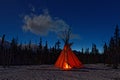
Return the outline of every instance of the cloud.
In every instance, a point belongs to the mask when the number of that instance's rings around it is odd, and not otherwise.
[[[65,31],[64,30],[69,28],[69,26],[64,20],[57,18],[52,17],[49,13],[47,9],[44,9],[43,12],[43,14],[37,15],[34,14],[30,15],[25,15],[24,18],[24,23],[23,27],[22,27],[24,31],[29,31],[33,33],[38,35],[45,36],[49,34],[50,32],[54,32],[57,33],[61,31]]]

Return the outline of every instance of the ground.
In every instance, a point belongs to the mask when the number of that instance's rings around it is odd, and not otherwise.
[[[105,65],[101,64],[84,64],[85,68],[81,69],[73,69],[68,71],[64,71],[57,68],[53,65],[39,65],[23,66],[12,66],[8,68],[4,68],[0,67],[0,80],[120,80],[120,68],[118,69],[113,69],[110,67],[106,67]]]

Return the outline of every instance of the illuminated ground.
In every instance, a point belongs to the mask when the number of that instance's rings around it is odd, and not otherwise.
[[[3,69],[5,68],[0,67],[0,80],[120,80],[120,68],[115,70],[116,69],[112,69],[109,67],[107,67],[102,64],[86,64],[85,67],[87,68],[79,69],[75,69],[68,71],[63,71],[56,68],[52,65],[44,65],[32,66],[34,65],[30,66],[13,66],[9,68]]]

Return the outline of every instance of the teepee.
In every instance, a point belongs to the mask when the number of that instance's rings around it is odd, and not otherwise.
[[[64,36],[62,38],[65,43],[64,47],[59,56],[55,64],[55,66],[63,70],[69,70],[73,68],[82,68],[83,66],[83,65],[79,60],[75,54],[73,53],[71,48],[69,47],[73,44],[69,43],[70,33],[70,28],[69,30],[64,32],[62,36]]]

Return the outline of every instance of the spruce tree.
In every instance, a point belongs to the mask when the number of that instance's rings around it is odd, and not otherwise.
[[[108,60],[108,53],[109,55],[108,51],[108,47],[106,43],[105,43],[103,47],[104,50],[103,55],[103,60],[104,58],[103,62],[104,60],[104,64],[106,64]]]
[[[119,58],[119,38],[120,40],[119,36],[120,38],[119,33],[119,28],[117,24],[116,27],[114,34],[114,41],[115,45],[114,48],[113,61],[113,68],[117,69],[118,68]]]

